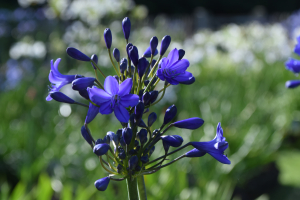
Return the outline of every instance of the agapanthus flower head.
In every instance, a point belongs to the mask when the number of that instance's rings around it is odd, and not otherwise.
[[[163,56],[168,48],[170,44],[171,40],[171,37],[168,35],[167,35],[163,37],[161,44],[160,51],[160,55]]]
[[[130,117],[128,112],[126,108],[129,107],[133,107],[137,104],[139,99],[138,95],[134,94],[129,94],[132,86],[132,79],[128,78],[119,85],[116,79],[111,76],[107,76],[104,83],[104,90],[96,88],[88,88],[89,98],[90,96],[91,101],[100,106],[100,114],[109,114],[114,112],[117,119],[121,122],[127,123]]]
[[[294,52],[300,56],[300,36],[298,36],[297,39],[297,44],[295,45]]]
[[[112,34],[110,29],[108,28],[107,27],[104,31],[104,40],[106,44],[107,49],[110,49],[112,44]]]
[[[122,26],[125,39],[128,40],[130,35],[131,25],[130,19],[127,17],[125,17],[122,22]]]
[[[71,57],[78,60],[83,61],[90,61],[91,59],[86,55],[77,49],[72,47],[68,47],[66,50],[67,54]]]
[[[75,79],[75,75],[65,75],[61,74],[58,70],[58,66],[61,60],[59,57],[55,62],[54,64],[52,59],[50,63],[51,65],[51,69],[49,75],[49,81],[51,82],[51,86],[49,88],[49,93],[51,92],[57,92],[65,85],[70,83]],[[47,101],[51,101],[52,99],[53,98],[49,94],[46,99]]]
[[[101,156],[105,154],[106,154],[110,147],[107,143],[99,143],[101,144],[96,144],[93,149],[93,151],[97,156]]]
[[[75,101],[61,92],[50,92],[49,94],[51,98],[55,100],[56,101],[64,103],[73,104],[75,103]]]
[[[223,130],[220,123],[218,123],[216,134],[215,138],[212,140],[208,142],[191,142],[191,145],[195,148],[202,152],[205,152],[209,154],[213,157],[220,162],[224,164],[229,164],[231,163],[229,159],[228,159],[226,155],[224,155],[224,151],[228,148],[228,143],[223,135]]]
[[[190,129],[192,130],[197,129],[203,125],[204,121],[203,119],[196,117],[192,118],[191,118],[183,120],[178,121],[173,123],[174,126],[179,128]]]
[[[285,85],[287,89],[288,88],[295,88],[299,86],[300,84],[300,80],[290,80],[288,81],[287,81]]]
[[[108,185],[110,181],[110,177],[105,177],[96,181],[95,182],[94,184],[96,188],[100,191],[104,191],[106,190]]]
[[[298,73],[300,72],[300,61],[292,58],[288,60],[285,64],[287,70],[292,71],[292,72],[297,74]]]
[[[189,66],[189,61],[185,59],[183,59],[179,60],[179,54],[177,49],[175,47],[169,54],[167,58],[163,58],[161,62],[161,66],[162,67],[157,70],[157,75],[160,79],[164,81],[164,80],[168,81],[171,85],[176,85],[182,82],[188,81],[193,75],[189,72],[186,71]]]

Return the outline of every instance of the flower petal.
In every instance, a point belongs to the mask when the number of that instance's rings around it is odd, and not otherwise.
[[[120,104],[125,107],[129,107],[129,106],[133,107],[136,106],[139,100],[139,96],[135,94],[130,94],[120,97]]]
[[[117,119],[121,122],[126,123],[128,122],[130,117],[129,113],[125,107],[121,105],[120,105],[116,107],[115,108],[114,112]]]
[[[187,81],[192,77],[193,77],[192,73],[185,71],[185,72],[173,78],[175,79],[175,80],[179,82],[183,82]]]
[[[111,98],[112,98],[110,94],[109,94],[103,90],[98,88],[92,87],[94,88],[89,88],[87,89],[89,96],[90,100],[98,105],[100,105],[111,100]]]
[[[224,164],[231,164],[231,162],[227,157],[227,156],[220,153],[214,152],[206,152],[209,154],[213,157],[220,162]]]
[[[127,79],[123,82],[120,84],[119,89],[118,95],[121,97],[125,95],[129,94],[132,87],[132,80],[133,79],[129,78]]]
[[[174,49],[169,53],[167,58],[169,61],[168,60],[168,65],[172,65],[174,63],[179,60],[179,53],[177,49],[176,48]]]
[[[187,59],[183,59],[178,61],[177,61],[174,63],[173,64],[170,68],[172,69],[172,71],[176,70],[176,72],[182,72],[186,70],[189,66],[190,63],[189,62]]]
[[[117,80],[113,77],[111,76],[107,76],[109,77],[106,77],[104,84],[104,88],[107,93],[111,95],[115,95],[118,94],[119,89],[119,85]]]
[[[163,74],[163,70],[162,69],[158,69],[157,71],[157,75],[159,79],[160,78],[163,82],[165,79],[165,78]]]
[[[96,116],[99,112],[99,107],[96,106],[91,103],[90,102],[88,111],[85,121],[86,125],[87,124],[91,122]]]
[[[102,114],[109,114],[113,112],[113,110],[111,106],[111,102],[109,100],[108,102],[102,103],[100,106],[99,112]]]
[[[166,57],[162,58],[162,59],[160,63],[161,69],[163,70],[167,67],[168,63],[168,59]]]

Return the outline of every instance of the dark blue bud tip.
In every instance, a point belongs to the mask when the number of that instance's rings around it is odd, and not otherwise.
[[[164,124],[168,124],[176,115],[177,113],[177,109],[175,105],[173,103],[173,105],[169,107],[166,111],[164,118]]]
[[[113,53],[113,55],[116,61],[119,62],[120,62],[120,51],[116,48],[114,48]]]
[[[94,184],[96,188],[100,191],[104,191],[106,190],[108,185],[110,181],[110,177],[105,177],[96,181],[95,182]]]
[[[106,45],[107,49],[110,49],[111,47],[112,41],[112,37],[111,30],[108,28],[107,27],[104,31],[104,38]]]
[[[77,49],[72,47],[68,47],[66,51],[69,56],[75,59],[82,61],[90,61],[91,59],[86,55]]]
[[[169,46],[171,41],[171,37],[169,35],[165,35],[167,36],[164,36],[161,43],[160,54],[162,56],[164,55]]]
[[[98,63],[98,58],[96,54],[94,54],[91,56],[91,60],[93,60],[97,65]],[[96,67],[93,63],[92,61],[92,65],[95,70],[96,70]]]
[[[150,41],[150,46],[151,54],[154,55],[157,47],[158,45],[158,38],[155,36],[151,38]]]
[[[127,17],[125,17],[122,22],[122,27],[125,39],[128,40],[130,35],[131,25],[130,19]]]
[[[180,49],[178,50],[179,56],[179,60],[180,60],[184,57],[185,53],[186,52],[182,49]]]

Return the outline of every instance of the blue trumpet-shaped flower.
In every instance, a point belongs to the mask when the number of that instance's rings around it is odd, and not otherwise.
[[[231,163],[229,159],[228,159],[226,155],[224,155],[224,151],[228,148],[228,143],[223,135],[223,130],[220,123],[218,123],[216,134],[215,138],[212,140],[208,142],[191,142],[191,145],[195,148],[202,152],[205,152],[209,154],[213,157],[220,162],[224,164],[229,164]]]
[[[51,86],[48,88],[50,89],[49,93],[51,92],[57,92],[65,85],[70,83],[75,79],[75,75],[65,75],[61,74],[58,70],[58,66],[61,60],[59,57],[53,64],[53,60],[52,59],[50,63],[51,65],[51,69],[49,75],[49,81],[51,82]],[[49,94],[46,99],[47,101],[51,101],[52,99],[53,98]]]
[[[299,73],[300,71],[300,61],[295,59],[291,59],[293,58],[290,59],[285,63],[286,69],[293,72],[294,73]]]
[[[96,181],[95,182],[94,184],[96,188],[100,191],[104,191],[106,190],[108,185],[110,181],[110,177],[105,177]]]
[[[139,96],[135,94],[129,94],[132,87],[132,79],[127,79],[119,85],[116,79],[112,76],[108,76],[105,80],[104,85],[104,90],[97,88],[88,88],[89,97],[91,101],[100,106],[100,114],[109,114],[114,112],[117,119],[121,122],[127,123],[130,117],[129,113],[126,108],[129,107],[133,107],[137,104],[139,100]]]
[[[169,54],[167,58],[163,58],[161,62],[161,66],[157,71],[157,75],[161,80],[166,81],[173,85],[176,85],[182,82],[188,81],[191,77],[193,77],[192,73],[186,71],[189,66],[189,62],[187,59],[183,59],[179,60],[179,53],[177,49],[175,47]]]

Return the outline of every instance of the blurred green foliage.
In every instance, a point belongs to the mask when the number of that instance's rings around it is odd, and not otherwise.
[[[176,32],[168,30],[162,17],[152,28],[142,26],[141,16],[132,19],[134,30],[131,39],[141,50],[145,49],[151,36],[156,35],[160,38],[165,34],[170,34],[173,40],[171,48],[184,48],[191,65],[189,69],[196,76],[196,82],[189,86],[181,85],[168,88],[165,100],[149,110],[159,114],[159,120],[153,126],[158,128],[163,120],[164,110],[174,102],[179,110],[175,120],[191,117],[202,117],[206,122],[200,129],[192,131],[172,128],[169,133],[181,135],[185,141],[208,141],[214,138],[217,123],[221,121],[229,146],[226,152],[233,164],[224,166],[208,155],[200,158],[184,159],[152,175],[144,176],[149,200],[160,199],[230,199],[236,185],[244,185],[249,178],[260,173],[263,165],[277,161],[280,172],[280,182],[298,187],[299,173],[297,168],[299,153],[281,152],[279,150],[293,119],[300,120],[299,103],[300,98],[296,90],[287,90],[284,86],[285,81],[293,78],[293,74],[284,69],[283,63],[291,51],[288,39],[279,24],[267,25],[252,24],[243,26],[229,25],[215,32],[204,30],[199,31],[192,36],[186,36],[183,30]],[[12,46],[7,46],[7,51],[22,42],[32,44],[36,41],[42,41],[46,49],[45,55],[40,57],[22,54],[18,57],[11,53],[11,58],[20,62],[29,58],[33,64],[33,70],[29,72],[23,71],[23,77],[14,89],[2,89],[0,97],[0,111],[1,115],[0,126],[0,175],[1,199],[60,199],[64,200],[75,199],[124,199],[127,195],[125,182],[111,182],[106,192],[98,192],[93,185],[94,181],[106,175],[89,146],[82,138],[80,130],[87,112],[87,108],[46,101],[50,59],[63,58],[59,68],[62,73],[92,75],[92,68],[89,63],[75,61],[66,56],[65,50],[67,46],[75,46],[87,54],[98,53],[99,62],[105,74],[113,74],[112,69],[107,61],[108,56],[101,38],[105,25],[110,26],[113,32],[113,47],[119,47],[124,56],[124,42],[119,22],[110,15],[103,18],[103,25],[93,26],[74,19],[67,21],[55,19],[44,21],[39,30],[45,31],[17,35]],[[114,115],[104,116],[98,115],[90,126],[94,138],[101,138],[109,131],[116,131],[119,127]],[[158,144],[152,157],[162,156],[162,145]],[[64,88],[63,91],[74,98],[78,98],[73,91]],[[8,64],[3,62],[2,72],[8,70]],[[173,158],[184,153],[179,151]],[[10,56],[6,52],[6,60]],[[52,5],[52,9],[59,7]],[[88,23],[95,23],[92,19]],[[269,37],[272,33],[274,38]]]

